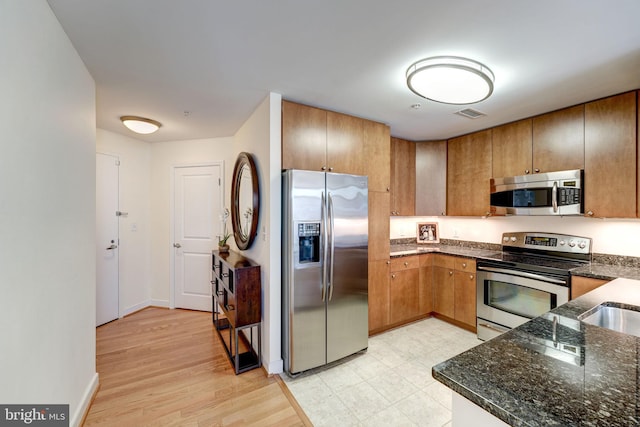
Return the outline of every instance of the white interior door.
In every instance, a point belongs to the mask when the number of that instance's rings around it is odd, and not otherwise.
[[[119,318],[119,285],[118,278],[119,274],[118,255],[119,234],[117,213],[118,209],[119,161],[115,156],[97,153],[96,158],[96,327]]]
[[[211,252],[217,244],[216,236],[220,234],[220,215],[222,211],[221,182],[221,165],[216,165],[202,166],[176,167],[174,172],[174,307],[206,311],[212,311],[211,284]]]

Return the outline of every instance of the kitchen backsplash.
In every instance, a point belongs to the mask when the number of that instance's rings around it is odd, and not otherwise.
[[[636,258],[640,258],[640,220],[618,219],[596,219],[580,217],[528,217],[516,216],[512,217],[490,217],[486,218],[472,217],[390,217],[390,240],[403,239],[416,243],[416,222],[436,222],[441,243],[445,241],[450,245],[488,244],[500,245],[502,233],[520,231],[541,231],[576,235],[591,238],[593,242],[592,250],[595,260],[607,261],[606,264],[627,265]]]

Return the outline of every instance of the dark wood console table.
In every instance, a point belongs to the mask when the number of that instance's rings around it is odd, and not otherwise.
[[[221,253],[217,251],[212,251],[212,260],[213,277],[212,284],[213,314],[213,323],[224,345],[228,356],[237,374],[259,367],[261,363],[261,278],[260,265],[249,259],[235,252]],[[240,335],[240,339],[247,349],[240,354],[238,340],[240,331],[247,329],[249,333],[248,341],[245,333]],[[254,328],[257,328],[257,354],[253,344]],[[223,334],[224,330],[229,330],[228,339]]]

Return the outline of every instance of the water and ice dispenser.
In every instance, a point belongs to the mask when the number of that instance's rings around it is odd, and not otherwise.
[[[312,223],[298,223],[298,230],[299,257],[298,261],[300,264],[309,263],[316,263],[320,261],[320,222],[314,222]]]

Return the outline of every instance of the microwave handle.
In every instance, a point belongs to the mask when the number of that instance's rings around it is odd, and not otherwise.
[[[557,182],[553,182],[552,193],[552,200],[553,212],[556,213],[558,212],[558,189]]]

